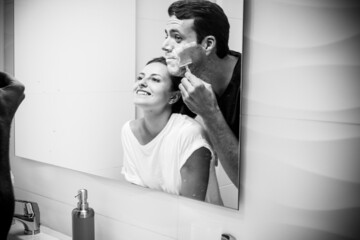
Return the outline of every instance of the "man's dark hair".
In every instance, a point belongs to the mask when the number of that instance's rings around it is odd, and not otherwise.
[[[172,113],[179,113],[187,115],[194,118],[195,114],[191,112],[183,101],[182,97],[180,97],[178,101],[172,105]],[[171,90],[174,91],[180,91],[179,89],[179,85],[181,82],[182,77],[180,77],[169,74],[170,78],[171,78],[172,84]],[[163,57],[156,57],[147,62],[146,65],[153,63],[161,63],[167,66],[166,59]]]
[[[219,58],[223,58],[228,54],[229,50],[229,45],[228,47],[230,25],[228,19],[223,10],[220,6],[216,4],[209,1],[197,1],[181,0],[172,3],[168,9],[168,13],[170,17],[174,15],[177,18],[181,20],[188,19],[194,19],[194,30],[197,34],[197,43],[201,43],[201,42],[206,36],[213,35],[216,39],[216,45],[217,49],[216,53]]]

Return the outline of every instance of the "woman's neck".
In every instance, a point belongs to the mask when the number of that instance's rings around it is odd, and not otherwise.
[[[146,144],[156,137],[164,128],[168,122],[171,116],[171,111],[162,111],[161,113],[149,112],[145,111],[144,114],[143,118],[139,119],[135,132],[138,139],[141,144]]]
[[[171,112],[164,112],[159,114],[153,113],[144,113],[144,117],[142,122],[143,124],[144,129],[146,129],[151,135],[155,137],[166,125],[171,115]]]

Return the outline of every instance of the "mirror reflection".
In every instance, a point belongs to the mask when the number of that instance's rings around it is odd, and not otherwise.
[[[136,106],[142,110],[143,117],[127,122],[122,129],[122,139],[124,154],[122,171],[127,181],[138,185],[204,201],[208,185],[210,165],[213,156],[211,148],[199,123],[186,115],[179,114],[183,104],[179,89],[181,78],[169,75],[165,58],[155,58],[147,63],[143,70],[139,73],[134,89],[134,101]]]
[[[125,1],[120,4],[116,0],[92,1],[77,0],[70,3],[54,1],[30,4],[25,1],[15,0],[15,76],[23,81],[27,88],[27,100],[17,114],[15,132],[16,155],[26,158],[122,181],[148,188],[236,209],[238,209],[239,165],[240,87],[242,39],[242,1],[233,0],[213,1],[176,1],[151,3],[155,13],[161,13],[163,17],[150,22],[148,1]],[[29,31],[33,34],[29,46]],[[67,19],[60,18],[66,11]]]

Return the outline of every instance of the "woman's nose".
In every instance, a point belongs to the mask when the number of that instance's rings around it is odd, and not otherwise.
[[[142,87],[146,87],[147,85],[146,78],[142,78],[139,82],[138,85]]]

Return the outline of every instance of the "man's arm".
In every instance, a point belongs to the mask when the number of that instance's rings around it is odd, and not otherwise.
[[[9,143],[11,123],[14,115],[17,109],[24,97],[24,86],[19,82],[4,73],[0,72],[0,205],[2,220],[2,224],[0,224],[0,239],[6,239],[12,222],[14,207],[14,196],[10,173],[9,152]]]
[[[208,134],[218,156],[225,171],[232,182],[239,189],[239,142],[227,124],[220,110],[213,90],[212,89],[211,85],[203,81],[187,71],[179,87],[184,101],[190,110],[199,115],[203,121]]]
[[[225,171],[232,182],[238,189],[239,187],[239,142],[227,124],[220,110],[208,115],[206,117],[202,116],[203,121],[208,135],[218,157]]]

